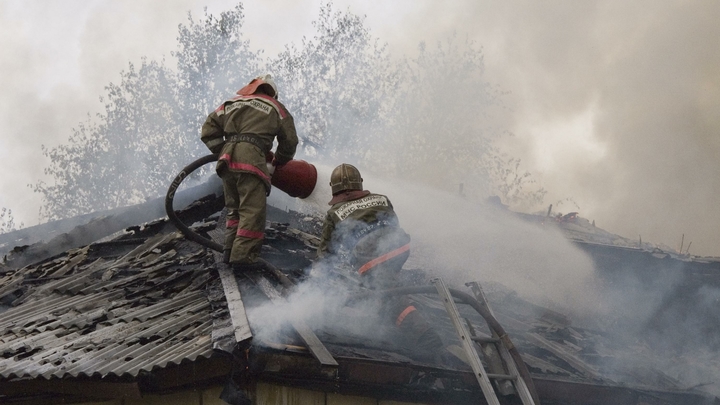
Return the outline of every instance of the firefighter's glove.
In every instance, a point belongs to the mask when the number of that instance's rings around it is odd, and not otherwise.
[[[273,158],[272,162],[272,166],[282,166],[289,162],[285,160],[279,160],[276,155],[276,157]]]
[[[210,149],[211,152],[216,154],[221,152],[225,144],[226,143],[222,143],[220,144],[215,146],[211,148]]]

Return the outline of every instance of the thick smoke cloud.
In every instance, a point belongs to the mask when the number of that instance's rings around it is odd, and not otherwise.
[[[50,163],[41,154],[41,145],[53,147],[66,141],[75,126],[102,109],[98,97],[104,93],[104,86],[119,81],[120,71],[127,68],[129,62],[138,63],[144,54],[159,57],[173,49],[178,23],[183,21],[193,1],[174,2],[95,2],[75,1],[53,2],[31,1],[8,1],[0,3],[0,44],[4,50],[0,56],[0,157],[0,205],[12,209],[17,221],[33,226],[37,222],[40,199],[28,186],[43,178],[43,168]]]
[[[522,221],[502,208],[479,204],[459,196],[443,192],[421,185],[378,178],[365,171],[363,175],[365,187],[372,192],[387,195],[399,216],[401,225],[412,237],[412,252],[405,268],[419,268],[428,272],[430,276],[442,277],[461,289],[467,281],[498,282],[518,292],[521,296],[564,312],[576,315],[576,319],[606,316],[610,310],[598,292],[600,285],[590,259],[578,249],[572,246],[561,233],[551,227],[545,228]],[[331,194],[328,184],[332,167],[318,164],[318,186],[307,200],[291,199],[281,193],[271,194],[270,203],[311,214],[325,214]]]
[[[712,209],[720,189],[720,138],[718,132],[720,34],[715,23],[720,15],[720,5],[714,2],[646,1],[629,3],[616,1],[542,2],[517,0],[509,2],[472,1],[443,4],[427,1],[385,4],[338,1],[335,7],[367,15],[367,23],[377,37],[388,43],[394,55],[413,53],[421,39],[431,43],[452,32],[471,37],[484,47],[487,78],[509,92],[504,101],[513,108],[504,116],[498,117],[514,135],[505,146],[523,159],[523,167],[539,177],[548,191],[547,204],[570,197],[580,206],[581,215],[595,220],[602,228],[631,237],[640,234],[645,239],[678,248],[683,233],[687,244],[692,241],[691,254],[719,255],[715,241],[720,238],[720,212]],[[3,176],[0,204],[12,209],[19,221],[34,223],[40,198],[25,186],[41,178],[44,162],[38,146],[63,143],[75,125],[101,108],[97,98],[109,82],[115,82],[129,61],[137,63],[142,55],[158,59],[174,48],[177,25],[184,22],[188,9],[200,16],[204,4],[213,12],[231,8],[235,1],[184,2],[62,2],[7,1],[0,6],[0,42],[6,51],[0,58],[2,171],[14,175]],[[310,32],[319,2],[308,1],[290,4],[245,2],[249,41],[271,55]],[[17,119],[21,111],[44,111],[42,120]],[[463,77],[453,78],[461,87]]]
[[[640,1],[533,2],[529,0],[440,2],[409,0],[401,3],[336,1],[336,7],[367,15],[367,23],[380,41],[388,41],[392,56],[412,55],[421,39],[431,44],[453,33],[471,38],[484,47],[486,78],[508,92],[503,99],[510,109],[489,119],[492,125],[515,133],[503,146],[523,159],[523,167],[541,178],[550,204],[570,196],[580,207],[581,215],[595,220],[600,227],[627,236],[678,247],[682,233],[692,243],[691,254],[720,255],[716,241],[720,239],[720,211],[714,209],[720,188],[720,86],[720,2]],[[144,55],[157,60],[175,48],[178,24],[185,22],[188,9],[197,17],[206,3],[212,13],[232,8],[236,1],[64,1],[64,2],[3,1],[0,5],[0,119],[0,206],[7,206],[29,226],[34,221],[39,200],[25,185],[42,178],[41,144],[53,146],[63,142],[79,122],[102,108],[97,99],[106,84],[119,81],[119,72]],[[403,225],[434,260],[431,266],[458,284],[471,279],[500,281],[524,295],[558,308],[571,306],[581,314],[614,310],[592,295],[595,281],[587,259],[564,243],[559,235],[546,235],[511,220],[502,220],[463,201],[411,185],[371,182],[373,191],[387,193],[398,209]],[[295,2],[246,2],[246,32],[252,45],[272,56],[313,29],[309,22],[316,18],[320,1]],[[445,77],[450,92],[463,85],[463,76]],[[637,320],[652,312],[657,302],[647,300]],[[323,209],[330,192],[317,194],[317,205]],[[717,291],[707,291],[708,300],[717,299]],[[628,297],[633,291],[617,291],[619,298]]]
[[[716,348],[719,344],[715,315],[720,289],[710,286],[682,293],[679,289],[685,280],[679,268],[658,269],[651,279],[643,278],[637,268],[629,267],[611,276],[596,271],[590,258],[550,225],[544,227],[518,219],[503,208],[478,204],[455,194],[443,193],[425,186],[385,179],[363,173],[365,189],[387,195],[394,205],[402,226],[412,237],[411,255],[404,269],[423,269],[431,277],[441,277],[452,286],[462,290],[467,281],[478,281],[487,287],[498,283],[516,292],[522,298],[567,315],[573,325],[604,333],[613,349],[599,345],[609,355],[601,364],[602,369],[618,381],[625,381],[624,373],[644,367],[659,370],[676,379],[684,386],[703,385],[703,389],[716,395],[720,394],[720,386],[714,383],[720,375]],[[291,295],[289,304],[281,306],[268,304],[250,314],[261,339],[277,341],[276,335],[287,327],[291,319],[303,319],[319,329],[341,331],[349,336],[361,336],[365,326],[355,327],[358,319],[348,317],[344,304],[352,284],[330,289],[317,286],[323,277],[315,277]],[[325,212],[331,191],[327,185],[332,167],[317,165],[319,178],[316,190],[307,200],[292,199],[281,193],[273,193],[270,198],[276,205],[312,214]],[[340,313],[328,313],[328,308],[343,308]],[[683,300],[678,300],[678,294],[685,294]],[[679,301],[691,303],[679,306]]]
[[[570,196],[579,204],[582,215],[596,220],[600,227],[631,237],[641,234],[643,238],[678,248],[685,233],[685,247],[692,240],[691,254],[720,255],[716,241],[720,238],[720,213],[714,209],[720,188],[720,121],[716,112],[720,106],[718,83],[720,76],[720,29],[715,22],[720,15],[720,5],[712,2],[649,1],[628,3],[615,1],[551,2],[514,1],[501,3],[484,1],[432,5],[407,20],[435,33],[451,31],[468,32],[485,46],[488,77],[512,93],[507,97],[514,106],[511,128],[516,136],[508,146],[514,149],[534,174],[542,176],[549,203]],[[433,20],[434,24],[419,24],[432,16],[445,16]]]

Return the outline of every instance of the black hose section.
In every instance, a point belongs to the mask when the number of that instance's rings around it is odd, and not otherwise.
[[[518,372],[528,388],[535,404],[541,405],[532,379],[526,365],[522,359],[519,352],[509,339],[503,327],[495,318],[486,307],[482,306],[474,297],[464,292],[455,289],[449,288],[450,293],[453,297],[470,306],[474,309],[485,319],[489,326],[500,338],[503,345],[505,345],[517,366]],[[360,293],[350,297],[348,301],[358,300],[371,297],[375,295],[390,295],[429,294],[437,294],[437,289],[433,286],[415,286],[411,287],[403,287],[378,291],[371,291],[364,293]]]
[[[185,166],[175,178],[171,184],[166,195],[165,204],[165,209],[169,219],[187,239],[219,252],[223,252],[223,246],[213,241],[203,237],[193,231],[180,220],[173,209],[173,200],[177,189],[184,179],[191,173],[204,165],[218,160],[218,154],[209,154]],[[533,381],[528,370],[517,349],[510,341],[504,329],[487,308],[483,307],[475,298],[464,292],[450,288],[449,290],[452,296],[471,306],[486,320],[490,328],[495,331],[505,345],[516,364],[520,375],[525,382],[536,405],[540,405]],[[399,295],[437,293],[436,289],[432,286],[417,286],[413,287],[404,287],[380,291],[374,291],[363,293],[350,297],[349,301],[366,298],[376,294],[385,295]],[[278,277],[284,287],[289,288],[293,283],[286,277]],[[267,268],[275,275],[279,274],[285,275],[271,265]],[[270,263],[265,262],[266,266]]]
[[[167,192],[165,200],[165,208],[169,221],[174,224],[177,228],[187,239],[219,252],[223,252],[223,246],[194,232],[179,219],[173,208],[173,200],[177,189],[184,179],[191,173],[204,165],[218,160],[219,154],[209,154],[191,163],[182,169],[172,182]]]
[[[187,239],[191,240],[211,249],[221,252],[223,251],[223,246],[209,239],[203,237],[193,231],[180,220],[173,209],[173,200],[177,189],[184,179],[191,173],[204,165],[218,160],[219,154],[210,154],[199,159],[186,166],[175,178],[171,184],[166,195],[165,204],[165,209],[169,219]],[[272,264],[262,259],[260,259],[266,270],[276,278],[283,286],[287,290],[293,287],[294,283],[283,273]]]

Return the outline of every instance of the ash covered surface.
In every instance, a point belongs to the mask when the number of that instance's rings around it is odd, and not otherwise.
[[[0,281],[0,298],[3,306],[0,315],[0,374],[5,382],[17,378],[66,378],[82,376],[94,378],[137,378],[160,369],[217,357],[213,345],[221,328],[229,323],[229,314],[211,252],[181,237],[163,219],[133,227],[105,240],[68,250],[18,269],[7,267]],[[663,372],[657,361],[659,350],[648,341],[623,341],[609,331],[578,327],[564,315],[523,300],[515,292],[495,283],[484,286],[492,307],[536,379],[554,388],[559,383],[586,384],[616,390],[631,390],[639,399],[646,390],[659,400],[646,403],[688,403],[706,397],[693,384]],[[313,359],[295,330],[282,322],[289,317],[302,317],[341,364],[368,361],[413,371],[397,384],[437,390],[438,384],[454,388],[470,370],[459,356],[445,355],[436,362],[423,362],[413,358],[412,350],[399,343],[391,326],[384,325],[362,306],[339,306],[286,314],[274,314],[273,336],[261,333],[264,325],[251,315],[257,308],[273,311],[267,296],[258,289],[258,275],[240,274],[237,279],[253,332],[252,347],[265,353]],[[320,219],[270,208],[268,226],[262,255],[301,288],[313,280],[311,265],[317,241]],[[416,294],[415,301],[449,346],[460,344],[438,296]],[[216,228],[218,218],[212,198],[190,208],[184,219],[202,234]],[[672,360],[693,366],[696,357],[706,356],[704,363],[694,364],[701,376],[705,367],[717,373],[716,353],[686,352]],[[310,288],[304,292],[330,296],[333,289],[346,294],[355,291],[346,278],[338,277],[324,281],[322,294]],[[478,335],[491,334],[481,317],[467,306],[459,305],[461,315]],[[428,284],[427,275],[421,268],[402,271],[407,285]],[[443,375],[416,382],[430,370],[454,372],[453,379]],[[468,392],[478,391],[471,380],[460,384]],[[280,290],[278,282],[265,274],[261,276]],[[295,301],[291,292],[289,303],[303,303],[302,298]],[[574,403],[556,399],[554,403]]]

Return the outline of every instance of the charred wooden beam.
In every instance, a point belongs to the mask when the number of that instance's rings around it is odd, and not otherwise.
[[[414,364],[391,363],[375,360],[340,357],[337,377],[327,375],[311,356],[276,350],[253,347],[248,356],[250,364],[249,368],[259,380],[295,387],[351,395],[359,395],[382,399],[409,402],[432,403],[467,403],[486,404],[472,372],[444,369]],[[650,405],[686,404],[701,405],[718,405],[714,398],[698,392],[641,389],[613,384],[589,383],[533,375],[533,380],[542,403],[597,405],[636,405],[642,403]]]
[[[8,397],[14,397],[20,399],[24,397],[36,395],[39,393],[43,393],[74,396],[91,400],[129,398],[136,399],[141,398],[141,393],[137,382],[117,382],[87,381],[71,379],[54,379],[48,380],[36,379],[7,382],[0,382],[0,393]]]
[[[596,369],[585,362],[577,356],[566,350],[561,344],[554,342],[548,340],[536,333],[528,333],[525,336],[528,341],[550,352],[567,363],[573,368],[591,378],[598,380],[603,380]]]
[[[540,396],[545,401],[558,401],[564,403],[581,403],[585,405],[603,405],[607,404],[622,405],[635,405],[639,404],[656,405],[681,404],[706,405],[717,405],[717,399],[697,392],[665,391],[659,390],[649,390],[613,385],[596,384],[545,378],[535,378],[535,386]]]
[[[305,343],[312,354],[323,366],[334,368],[338,366],[337,362],[312,330],[304,321],[297,319],[291,319],[290,322]],[[261,276],[255,279],[261,290],[267,297],[276,302],[285,300],[270,282],[265,278]]]
[[[231,356],[217,354],[207,359],[198,359],[192,362],[185,362],[176,366],[170,366],[160,369],[153,370],[152,373],[142,375],[140,379],[140,387],[143,392],[163,392],[176,390],[185,387],[201,388],[205,386],[209,386],[225,381],[229,378],[232,368],[232,360]]]
[[[238,343],[245,341],[252,338],[252,334],[242,298],[235,276],[232,270],[223,262],[222,253],[212,251],[215,259],[215,264],[224,290],[230,316],[232,323],[235,340]],[[224,219],[220,218],[217,228],[209,233],[210,237],[217,243],[222,243],[223,233],[219,228],[224,226]]]

